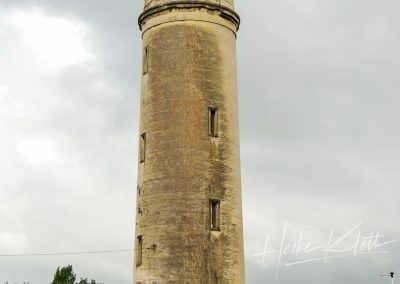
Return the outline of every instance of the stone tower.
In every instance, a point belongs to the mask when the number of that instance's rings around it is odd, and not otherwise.
[[[134,280],[136,284],[193,283],[245,283],[244,273],[242,216],[237,97],[236,52],[236,35],[240,20],[234,9],[233,0],[145,0],[144,10],[139,19],[143,42],[143,55],[139,147],[136,234]]]

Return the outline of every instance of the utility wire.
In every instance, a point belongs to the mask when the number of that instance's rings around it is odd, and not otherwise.
[[[129,252],[136,250],[134,249],[123,249],[119,250],[111,250],[93,251],[89,251],[69,252],[64,252],[44,253],[34,253],[14,254],[0,254],[0,257],[21,257],[40,256],[50,256],[69,255],[74,255],[93,254],[103,254],[110,253]]]

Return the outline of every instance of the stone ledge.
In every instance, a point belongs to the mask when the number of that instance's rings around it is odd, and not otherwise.
[[[154,6],[146,10],[139,16],[138,21],[139,26],[141,31],[146,20],[164,12],[164,13],[169,10],[178,10],[183,9],[181,10],[196,9],[206,9],[218,13],[220,17],[227,20],[231,22],[235,25],[237,31],[239,28],[240,22],[240,18],[238,14],[233,10],[225,6],[208,2],[190,1],[178,1],[171,3]]]

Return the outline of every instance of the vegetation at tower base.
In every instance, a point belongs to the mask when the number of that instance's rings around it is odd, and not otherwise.
[[[101,284],[103,283],[99,283],[94,280],[93,279],[89,281],[87,278],[80,278],[80,282],[75,282],[76,280],[76,274],[74,273],[72,265],[67,265],[69,266],[61,267],[63,268],[58,267],[54,276],[54,278],[51,284]]]

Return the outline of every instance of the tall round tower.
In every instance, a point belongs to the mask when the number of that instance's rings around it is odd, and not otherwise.
[[[238,124],[236,62],[236,32],[239,26],[239,16],[234,12],[233,0],[145,0],[144,12],[139,16],[139,25],[143,35],[143,53],[139,148],[139,158],[134,279],[135,284],[194,283],[245,283],[244,273],[239,141]]]

